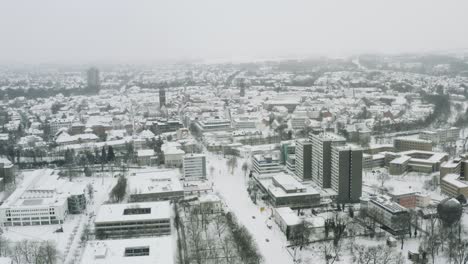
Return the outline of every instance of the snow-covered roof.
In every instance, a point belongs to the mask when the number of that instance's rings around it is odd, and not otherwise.
[[[86,245],[81,261],[82,264],[94,263],[95,264],[110,264],[108,263],[119,264],[129,263],[136,264],[149,264],[158,263],[171,264],[175,263],[174,258],[174,252],[172,238],[171,236],[160,236],[162,237],[157,237],[133,239],[113,240],[89,241]],[[133,248],[148,248],[148,254],[143,256],[130,256]]]
[[[101,206],[95,220],[95,223],[117,222],[121,222],[139,220],[169,219],[171,215],[171,209],[169,201],[163,201],[159,202],[132,203],[124,204],[107,204]],[[130,209],[133,208],[150,208],[149,213],[141,214],[124,214],[124,209]]]

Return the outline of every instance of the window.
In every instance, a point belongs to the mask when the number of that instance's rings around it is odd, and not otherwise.
[[[126,215],[146,214],[150,214],[151,212],[151,208],[127,208],[126,210],[125,208],[123,214]]]
[[[143,247],[139,247],[125,248],[125,257],[142,256],[149,256],[149,247],[147,246]]]

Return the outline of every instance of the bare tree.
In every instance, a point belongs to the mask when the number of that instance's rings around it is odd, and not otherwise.
[[[248,175],[247,174],[248,168],[249,168],[247,163],[245,160],[244,163],[242,165],[242,171],[244,172],[244,176]]]

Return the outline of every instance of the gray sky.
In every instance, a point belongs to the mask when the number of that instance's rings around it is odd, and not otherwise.
[[[468,1],[464,0],[385,0],[233,0],[72,0],[1,0],[0,5],[0,61],[29,63],[50,62],[92,63],[97,62],[149,62],[164,59],[241,59],[307,55],[329,55],[336,56],[362,52],[409,52],[468,48]]]

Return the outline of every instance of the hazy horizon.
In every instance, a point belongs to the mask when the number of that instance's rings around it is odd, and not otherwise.
[[[252,1],[245,0],[231,1],[159,1],[151,0],[133,1],[103,0],[99,1],[85,0],[78,1],[48,0],[34,1],[19,0],[0,3],[0,33],[2,37],[0,53],[0,62],[6,63],[143,63],[172,60],[252,60],[266,58],[285,58],[311,56],[342,56],[361,53],[390,53],[421,52],[468,49],[468,38],[466,34],[468,2],[451,0],[447,1],[388,1],[372,0],[350,1],[268,1],[264,0]]]

